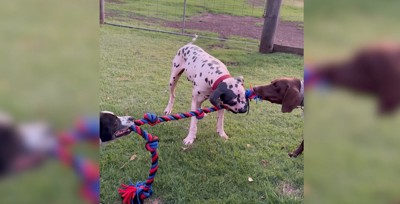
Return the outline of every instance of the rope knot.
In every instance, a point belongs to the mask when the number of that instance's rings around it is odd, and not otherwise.
[[[149,187],[143,182],[137,182],[135,185],[131,183],[130,185],[121,184],[122,188],[118,189],[118,191],[120,195],[123,199],[123,203],[125,204],[138,203],[142,203],[144,199],[150,197],[153,193],[151,186]]]
[[[152,126],[153,126],[160,122],[158,119],[158,116],[156,114],[152,113],[147,113],[145,114],[144,115],[144,119],[146,119],[147,120],[149,125]]]
[[[159,143],[158,139],[155,139],[155,140],[147,142],[145,147],[148,151],[152,152],[156,151],[156,150],[158,147],[158,143]]]
[[[205,114],[203,110],[201,108],[199,109],[196,111],[195,110],[196,116],[196,118],[200,120],[200,119],[204,118]]]

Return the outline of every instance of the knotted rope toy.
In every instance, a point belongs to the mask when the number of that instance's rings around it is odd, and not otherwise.
[[[256,102],[260,101],[263,99],[255,93],[251,85],[249,90],[248,88],[245,92],[246,99],[251,100],[256,100]]]
[[[195,111],[191,111],[183,113],[173,114],[159,117],[153,113],[148,113],[144,114],[143,119],[135,120],[133,125],[129,128],[129,131],[132,131],[140,135],[147,142],[145,146],[146,150],[151,153],[151,160],[152,162],[147,180],[144,182],[138,182],[134,185],[131,181],[129,185],[121,184],[122,188],[118,189],[119,194],[123,199],[123,204],[142,203],[144,199],[149,198],[153,194],[152,185],[154,181],[158,167],[158,155],[157,151],[158,145],[159,140],[157,136],[154,136],[140,128],[139,126],[146,124],[153,126],[159,123],[182,119],[186,118],[195,117],[198,119],[202,119],[205,115],[205,113],[209,113],[217,111],[225,108],[224,106],[214,107],[209,108],[205,108],[199,109]]]
[[[56,145],[51,152],[51,156],[52,156],[59,160],[65,165],[69,167],[74,169],[79,178],[81,182],[81,187],[80,192],[82,197],[89,202],[94,204],[98,204],[99,202],[100,183],[99,178],[99,164],[87,159],[81,155],[77,155],[73,153],[72,149],[77,143],[86,142],[91,142],[97,149],[99,142],[99,123],[98,119],[83,119],[77,121],[74,128],[72,130],[59,133],[58,141]]]
[[[182,113],[168,115],[159,117],[153,113],[145,113],[142,119],[135,120],[133,125],[125,131],[123,131],[123,135],[126,135],[127,131],[136,133],[140,135],[147,142],[145,146],[146,150],[151,153],[151,160],[152,162],[147,180],[144,182],[138,182],[134,185],[131,181],[129,185],[121,184],[121,188],[118,191],[123,200],[124,204],[142,203],[144,199],[148,198],[153,194],[152,185],[154,181],[158,167],[158,155],[157,151],[158,145],[159,140],[157,136],[152,135],[141,128],[139,126],[147,124],[151,126],[164,122],[170,122],[168,121],[178,120],[186,118],[195,117],[198,119],[202,119],[205,115],[205,113],[209,113],[217,111],[223,109],[227,109],[224,105],[207,108],[201,108],[195,111],[191,111]],[[255,94],[252,88],[248,89],[250,90],[246,90],[246,99],[248,100],[253,99],[257,100],[261,100],[261,98]]]

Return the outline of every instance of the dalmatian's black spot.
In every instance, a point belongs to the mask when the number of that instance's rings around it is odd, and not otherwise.
[[[186,50],[190,47],[186,47],[185,50]]]
[[[202,60],[203,63],[205,63],[209,60]]]
[[[238,84],[235,84],[236,89],[238,86]]]
[[[199,90],[197,93],[200,94]]]
[[[207,83],[208,82],[208,78],[205,78],[205,82]]]
[[[202,76],[202,72],[200,72],[200,78]]]
[[[190,62],[188,62],[188,65],[190,65]]]
[[[240,93],[239,95],[238,93],[237,98],[238,103],[241,103],[240,97]]]
[[[204,65],[203,63],[201,67],[204,67],[205,63]]]
[[[180,51],[179,49],[178,56],[180,56]]]
[[[211,78],[211,84],[213,84],[213,80]]]
[[[211,72],[211,75],[213,75],[213,72]]]
[[[195,55],[194,57],[193,55],[192,60],[195,59]]]
[[[187,58],[185,56],[184,59],[185,63],[187,60]]]
[[[229,85],[229,89],[232,89],[233,87],[233,85]]]
[[[194,55],[197,55],[197,52],[193,52]]]
[[[172,86],[172,83],[168,84],[171,86]]]
[[[197,84],[194,80],[193,85],[196,86],[197,86]]]
[[[177,77],[173,77],[174,81],[176,78]]]
[[[212,63],[208,63],[208,66],[212,66]]]
[[[195,79],[197,76],[197,74],[195,74],[194,77]]]

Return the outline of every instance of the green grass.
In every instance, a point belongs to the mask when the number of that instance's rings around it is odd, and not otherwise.
[[[114,1],[110,0],[106,2],[106,10],[119,13],[122,17],[122,19],[129,20],[129,15],[152,17],[172,21],[181,21],[183,13],[183,0],[155,0],[155,1],[139,0],[134,1],[128,0],[122,0]],[[221,1],[209,0],[204,0],[198,1],[187,1],[186,14],[187,17],[198,15],[202,13],[226,14],[236,16],[245,16],[262,17],[264,10],[264,4],[262,0],[258,1],[258,3],[253,6],[248,0],[225,0]],[[303,21],[304,16],[303,13],[303,0],[286,0],[281,7],[281,19],[285,21]]]
[[[153,198],[165,203],[301,203],[303,199],[303,155],[296,159],[290,159],[286,154],[297,146],[302,137],[303,121],[299,109],[290,114],[281,114],[280,107],[264,102],[252,102],[250,115],[226,113],[225,130],[231,139],[225,141],[216,134],[216,113],[210,113],[203,120],[199,121],[197,139],[189,150],[183,151],[182,141],[188,132],[189,119],[160,124],[153,127],[143,125],[144,129],[160,138],[159,155],[159,169],[153,187],[155,192]],[[168,83],[170,72],[171,61],[177,49],[192,40],[188,37],[177,36],[106,26],[101,27],[100,58],[100,109],[112,111],[119,115],[130,115],[140,119],[146,111],[161,115],[168,101]],[[280,76],[302,77],[303,59],[295,55],[283,54],[262,55],[257,52],[257,46],[213,41],[198,39],[196,44],[229,65],[230,73],[234,76],[243,75],[246,87],[266,83]],[[121,183],[142,181],[147,178],[150,162],[150,155],[144,148],[144,141],[138,135],[132,134],[101,147],[101,203],[121,203],[117,190]],[[176,101],[173,112],[184,112],[190,110],[191,86],[183,77],[178,84]],[[289,194],[281,189],[285,186],[293,189],[293,193]],[[134,153],[138,157],[133,161],[128,160]],[[248,177],[252,177],[255,182],[248,182]],[[210,106],[209,102],[205,102],[202,106]]]

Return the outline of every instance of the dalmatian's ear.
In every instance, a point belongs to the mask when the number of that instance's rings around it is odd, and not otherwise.
[[[244,83],[244,79],[243,76],[239,76],[235,78],[236,80],[241,82]]]

